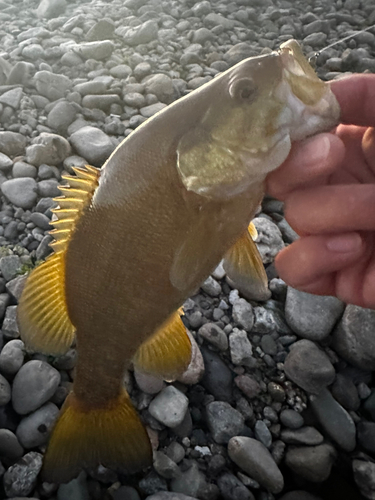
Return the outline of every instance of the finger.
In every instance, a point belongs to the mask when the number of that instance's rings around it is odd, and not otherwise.
[[[362,147],[363,153],[371,171],[374,180],[375,168],[375,128],[368,128],[364,134],[362,141]]]
[[[324,133],[294,144],[288,158],[282,166],[267,176],[266,183],[266,190],[270,195],[282,200],[286,197],[288,193],[306,184],[312,185],[321,183],[334,171],[344,158],[345,150],[343,143],[339,138],[332,134]]]
[[[344,123],[367,126],[375,126],[375,74],[356,74],[331,82],[331,87],[340,105],[341,111],[341,121]]]
[[[360,234],[353,232],[336,235],[318,236],[312,236],[304,237],[296,241],[280,252],[276,258],[275,263],[278,272],[281,278],[292,287],[314,292],[318,289],[333,292],[332,283],[331,279],[328,275],[340,270],[352,264],[358,260],[365,251],[366,247]]]
[[[370,231],[375,230],[375,184],[353,184],[349,185],[343,185],[321,186],[316,188],[294,191],[286,199],[284,208],[285,216],[292,228],[300,235],[311,234],[344,232],[361,230]]]

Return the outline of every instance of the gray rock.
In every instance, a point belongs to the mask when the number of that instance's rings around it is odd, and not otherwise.
[[[198,383],[201,379],[205,371],[205,367],[202,355],[197,343],[191,333],[187,329],[187,333],[191,342],[192,352],[191,360],[188,367],[184,373],[178,377],[178,381],[184,384],[189,385]]]
[[[291,429],[286,429],[281,432],[281,440],[287,444],[303,445],[318,445],[322,443],[324,438],[320,432],[313,427],[306,426],[295,430]]]
[[[244,299],[240,298],[234,302],[232,310],[233,319],[236,325],[240,327],[249,332],[252,328],[254,323],[254,316],[252,306]]]
[[[284,486],[284,482],[283,477],[271,454],[263,444],[256,440],[248,437],[237,436],[232,438],[228,444],[228,453],[230,458],[246,473],[253,479],[269,491],[273,493],[277,493],[281,492]]]
[[[257,420],[254,427],[254,432],[256,439],[262,443],[265,447],[269,449],[271,447],[272,443],[272,436],[270,431],[267,426],[263,420]]]
[[[47,216],[42,213],[38,212],[33,212],[30,217],[30,221],[32,222],[38,227],[44,230],[50,230],[51,228],[50,224],[50,220]]]
[[[154,453],[153,462],[153,466],[156,472],[161,476],[167,479],[171,479],[176,477],[180,474],[180,470],[177,464],[172,460],[163,452],[158,451]]]
[[[332,383],[335,377],[335,370],[328,357],[323,351],[318,348],[316,344],[309,340],[300,340],[294,344],[285,361],[284,366],[285,372],[290,380],[294,382],[305,390],[310,393],[317,394],[324,388]]]
[[[145,92],[147,93],[156,95],[159,101],[164,103],[169,104],[174,100],[176,96],[174,87],[171,78],[166,75],[161,73],[158,73],[145,78],[142,83],[146,84],[145,85]]]
[[[152,116],[160,111],[166,107],[166,104],[160,103],[154,103],[156,104],[151,104],[147,106],[142,107],[140,110],[141,115],[146,118],[148,118]]]
[[[224,55],[224,60],[231,66],[238,63],[244,59],[258,55],[256,51],[252,45],[246,42],[240,42],[229,49]]]
[[[73,47],[74,51],[86,59],[90,59],[99,60],[108,59],[111,55],[114,49],[114,44],[109,40],[105,40],[101,41],[95,41],[83,43],[77,45]]]
[[[13,163],[13,161],[6,155],[2,153],[0,153],[0,170],[3,171],[7,171],[12,167]]]
[[[12,280],[8,281],[9,282],[5,285],[7,290],[16,300],[18,302],[24,287],[26,279],[26,275],[21,275],[19,276],[18,276]],[[0,293],[0,297],[1,299],[1,295]],[[1,309],[0,312],[1,314]]]
[[[337,298],[328,296],[327,297],[314,295],[310,294],[288,287],[285,309],[285,316],[288,323],[292,330],[302,337],[312,340],[319,341],[327,337],[342,314],[345,307],[344,303]]]
[[[152,416],[168,427],[176,427],[181,424],[186,414],[188,406],[188,399],[183,393],[171,385],[162,390],[158,396],[156,396],[149,406],[149,411]]]
[[[356,429],[353,420],[349,414],[332,396],[328,389],[324,389],[316,396],[310,396],[310,402],[311,406],[325,432],[343,449],[348,452],[353,451],[356,445]]]
[[[208,41],[214,40],[214,36],[212,32],[206,28],[202,27],[204,28],[198,28],[200,29],[194,31],[193,36],[193,40],[192,38],[193,43],[198,43],[203,45]]]
[[[78,92],[83,96],[88,95],[92,95],[105,94],[107,90],[107,86],[105,82],[98,80],[94,80],[92,81],[84,82],[76,85],[73,87],[73,91]]]
[[[30,209],[35,204],[37,197],[37,184],[35,180],[31,178],[18,178],[5,181],[0,187],[2,194],[13,204],[18,207],[26,209]]]
[[[233,364],[238,365],[243,365],[252,368],[255,366],[256,362],[255,358],[252,355],[252,347],[250,342],[245,331],[234,328],[232,332],[229,337],[230,356]]]
[[[111,39],[114,33],[115,26],[110,20],[106,19],[101,19],[94,25],[90,28],[86,35],[86,38],[88,41],[107,40]]]
[[[263,262],[265,264],[273,262],[278,252],[285,246],[283,241],[281,232],[275,223],[264,217],[257,217],[252,221],[258,233],[258,235],[255,241]]]
[[[3,458],[7,458],[11,460],[17,460],[23,456],[24,451],[15,434],[8,429],[0,429],[0,456]]]
[[[358,459],[354,459],[352,464],[353,470],[354,479],[356,483],[360,489],[365,498],[372,499],[374,498],[375,486],[375,463]]]
[[[310,35],[317,32],[323,32],[327,34],[328,35],[330,31],[330,25],[329,21],[325,20],[315,20],[317,21],[313,21],[308,24],[304,25],[303,30],[305,36]]]
[[[323,482],[329,477],[332,465],[333,465],[336,455],[335,449],[330,444],[320,444],[322,445],[311,447],[303,447],[289,448],[285,457],[285,462],[288,467],[296,473],[311,482]]]
[[[9,402],[11,398],[11,388],[9,383],[1,374],[0,377],[0,406],[4,406],[9,403]]]
[[[337,353],[350,363],[362,369],[375,370],[375,339],[373,334],[375,326],[375,310],[367,309],[352,305],[348,305],[341,320],[333,334],[333,346]]]
[[[375,450],[375,422],[362,421],[357,424],[357,435],[358,443],[364,450],[374,456]]]
[[[205,476],[199,469],[197,462],[192,462],[191,467],[187,470],[181,473],[180,477],[174,478],[171,482],[171,489],[173,492],[180,493],[184,494],[184,495],[196,497],[206,484]],[[168,500],[170,498],[166,497]]]
[[[5,472],[3,480],[5,492],[7,497],[24,496],[28,496],[34,489],[37,481],[37,477],[42,467],[42,454],[35,452],[30,452],[25,455],[17,463],[13,465]]]
[[[203,356],[205,367],[205,373],[202,379],[202,384],[208,392],[214,396],[217,400],[230,401],[232,398],[232,374],[230,370],[218,355],[206,349],[202,348],[201,351]]]
[[[153,20],[149,20],[138,26],[126,29],[123,31],[118,29],[114,31],[123,36],[125,44],[132,46],[134,46],[142,44],[146,44],[158,38],[158,23]]]
[[[37,410],[21,420],[20,424],[18,426],[16,434],[19,441],[25,449],[29,449],[46,444],[51,431],[59,413],[58,407],[52,403],[47,403]]]
[[[207,0],[204,0],[193,5],[191,9],[193,13],[196,17],[201,17],[208,14],[212,11],[211,3]]]
[[[207,340],[210,344],[214,346],[221,351],[224,351],[228,349],[228,339],[224,331],[218,326],[214,323],[205,323],[198,331],[198,335],[203,338]],[[1,265],[1,259],[0,262]]]
[[[22,56],[27,59],[30,59],[34,61],[45,58],[45,52],[43,48],[40,44],[31,44],[26,46],[25,46],[22,51]]]
[[[208,404],[206,408],[206,418],[208,427],[214,440],[219,444],[226,444],[232,437],[241,433],[244,426],[244,417],[228,403],[219,401],[215,401]]]
[[[255,500],[255,498],[248,488],[235,476],[229,473],[223,473],[217,480],[217,484],[220,490],[221,495],[224,500]]]
[[[26,137],[18,133],[9,131],[0,131],[0,152],[8,156],[12,157],[24,154],[27,141]]]
[[[6,281],[10,281],[16,276],[19,269],[21,265],[21,261],[19,256],[15,255],[8,255],[0,258],[0,270],[2,275]]]
[[[38,167],[42,164],[54,165],[58,165],[63,162],[63,160],[71,154],[71,149],[68,141],[60,135],[49,133],[45,133],[43,132],[33,140],[31,145],[26,148],[26,160],[33,165]]]
[[[0,103],[4,105],[5,106],[9,106],[15,110],[18,110],[20,106],[21,99],[23,95],[23,91],[22,88],[15,88],[1,94],[0,97]]]
[[[222,291],[220,284],[211,276],[209,276],[204,282],[201,286],[202,290],[206,293],[212,297],[215,297],[219,296]]]
[[[164,388],[165,384],[162,379],[152,375],[140,372],[136,369],[134,369],[134,373],[135,379],[139,388],[144,392],[148,394],[156,394],[160,392]]]
[[[120,97],[116,94],[109,94],[105,95],[85,95],[82,100],[82,106],[83,106],[89,109],[100,109],[104,111],[109,111],[111,105],[116,104],[121,104]]]
[[[0,296],[0,318],[2,319],[4,316],[7,306],[9,305],[10,299],[9,295],[6,293],[1,293]]]
[[[205,24],[210,27],[215,26],[220,26],[226,30],[230,30],[234,28],[235,22],[232,20],[228,19],[220,14],[215,13],[211,12],[212,13],[207,14],[204,19],[204,24]]]
[[[55,105],[49,113],[47,119],[47,124],[50,128],[55,130],[59,132],[65,132],[70,124],[74,121],[76,117],[77,111],[76,107],[72,103],[65,101],[60,101]]]
[[[351,379],[339,373],[338,373],[333,384],[331,388],[331,392],[333,396],[346,410],[351,411],[357,411],[360,405],[360,400],[357,388]]]
[[[297,429],[303,426],[304,422],[304,419],[301,414],[294,410],[290,409],[284,409],[280,414],[280,420],[283,425],[291,429]]]
[[[64,75],[59,74],[55,74],[45,70],[36,73],[34,77],[36,89],[40,95],[45,97],[51,101],[59,99],[65,96],[66,92],[71,89],[72,83],[70,79]]]
[[[35,178],[37,175],[37,170],[34,166],[22,161],[18,161],[13,164],[12,174],[14,178],[27,177]]]
[[[38,18],[45,18],[50,19],[55,18],[64,13],[67,6],[66,0],[42,0],[39,5],[36,12]]]
[[[311,46],[314,48],[319,48],[325,45],[327,40],[327,36],[326,34],[321,32],[316,32],[318,33],[313,33],[307,36],[303,39],[303,43]]]
[[[87,483],[86,476],[84,473],[80,473],[78,477],[65,484],[61,484],[58,489],[57,494],[57,500],[90,500],[90,495]]]
[[[0,372],[5,375],[12,376],[18,372],[22,365],[24,360],[25,352],[25,347],[23,341],[18,339],[14,339],[6,343],[1,351],[0,356]]]
[[[17,319],[17,306],[8,306],[6,310],[5,316],[3,321],[2,330],[4,337],[12,339],[15,339],[19,337],[19,331]]]
[[[43,180],[39,182],[38,183],[38,187],[37,185],[39,195],[44,198],[52,198],[60,195],[61,194],[58,188],[59,184],[57,180],[53,179],[46,179],[48,180]]]
[[[54,368],[44,361],[32,360],[23,365],[15,377],[13,382],[12,401],[13,407],[18,414],[23,415],[27,414],[39,408],[51,398],[55,392],[60,382],[60,373]]]
[[[128,486],[120,486],[117,490],[112,493],[111,494],[112,499],[115,500],[141,500],[139,495],[136,489],[132,487]],[[150,498],[152,497],[148,497],[146,498]]]
[[[248,399],[253,399],[260,394],[261,390],[259,383],[253,378],[249,375],[245,374],[244,375],[240,375],[236,377],[234,381],[238,388],[245,394]]]
[[[92,165],[100,167],[113,151],[114,150],[114,146],[108,135],[96,127],[85,126],[72,134],[70,138],[71,143],[79,155],[85,158]]]
[[[140,93],[136,92],[129,92],[131,93],[126,93],[124,96],[124,103],[128,106],[136,108],[141,108],[145,106],[146,100],[144,96]]]
[[[110,69],[110,75],[114,77],[114,78],[118,78],[122,80],[125,80],[132,72],[132,68],[129,66],[125,64],[120,64]]]

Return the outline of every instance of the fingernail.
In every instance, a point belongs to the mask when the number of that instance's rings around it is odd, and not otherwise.
[[[310,138],[305,140],[301,142],[293,160],[301,163],[305,165],[318,163],[324,161],[328,156],[330,149],[330,141],[327,135],[322,135],[324,136]]]
[[[346,233],[348,234],[343,234],[331,236],[326,243],[327,249],[333,252],[344,253],[348,253],[356,251],[360,248],[362,244],[362,240],[361,236],[357,233]]]

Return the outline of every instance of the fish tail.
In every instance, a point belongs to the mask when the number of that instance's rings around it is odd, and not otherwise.
[[[127,474],[138,471],[152,464],[152,451],[150,441],[145,428],[141,422],[127,392],[123,390],[117,398],[112,400],[105,406],[93,409],[87,408],[72,392],[67,398],[64,404],[59,418],[52,433],[44,459],[42,474],[43,480],[49,482],[67,482],[76,477],[82,469],[93,468],[100,464],[111,469]]]

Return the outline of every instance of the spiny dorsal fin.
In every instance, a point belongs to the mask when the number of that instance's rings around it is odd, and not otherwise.
[[[60,190],[66,195],[55,198],[60,207],[52,210],[57,219],[50,223],[55,227],[50,233],[55,239],[50,245],[55,252],[50,256],[29,275],[17,308],[18,320],[21,336],[27,347],[35,351],[58,355],[65,353],[73,342],[75,329],[70,320],[67,309],[65,294],[65,253],[76,224],[83,211],[88,205],[97,186],[100,173],[96,168],[87,166],[86,169],[74,168],[77,177],[68,175],[62,177],[70,184],[61,186]]]

